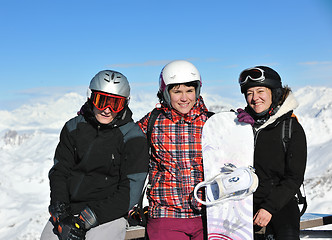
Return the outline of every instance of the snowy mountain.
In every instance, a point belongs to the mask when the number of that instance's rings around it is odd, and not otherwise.
[[[48,172],[53,163],[53,155],[57,144],[60,131],[65,122],[75,115],[85,101],[85,97],[75,93],[69,93],[58,99],[48,99],[47,102],[40,101],[34,104],[24,104],[19,108],[12,111],[0,111],[0,201],[0,239],[19,239],[32,240],[39,239],[42,230],[49,216],[47,209],[49,202],[49,193]],[[332,173],[332,88],[306,87],[294,92],[300,104],[299,108],[295,112],[306,131],[308,146],[308,163],[305,178],[305,185],[308,202],[308,212],[325,213],[332,213]],[[132,95],[130,106],[134,113],[134,119],[138,120],[154,107],[157,102],[155,94]],[[204,94],[204,98],[209,110],[217,112],[245,106],[242,104],[234,103],[219,96]]]
[[[308,208],[307,212],[311,212],[332,213],[332,191],[331,193],[332,185],[332,89],[321,87],[319,88],[308,87],[298,90],[295,94],[300,105],[296,112],[295,112],[303,126],[306,132],[308,148],[308,159],[305,178],[305,187],[308,198]]]

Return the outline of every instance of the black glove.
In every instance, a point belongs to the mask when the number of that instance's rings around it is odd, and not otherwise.
[[[58,236],[60,240],[85,240],[86,231],[84,224],[83,220],[82,222],[78,217],[72,216],[70,216],[66,218],[59,222],[58,226],[55,232]]]
[[[85,229],[88,230],[93,227],[97,226],[98,224],[96,214],[88,207],[84,208],[83,211],[82,210],[78,217],[84,225]]]
[[[59,223],[61,221],[69,216],[70,216],[70,205],[63,202],[58,202],[58,201],[53,204],[49,206],[49,212],[51,216],[50,220],[55,228]]]
[[[148,207],[146,206],[142,209],[141,207],[137,206],[133,207],[128,213],[128,222],[130,226],[136,226],[138,225],[143,226],[145,227],[147,222],[148,214]]]
[[[57,230],[57,235],[59,236],[60,240],[84,240],[85,238],[86,232],[91,228],[97,226],[97,219],[95,213],[88,207],[87,207],[77,216],[70,216],[59,222]]]

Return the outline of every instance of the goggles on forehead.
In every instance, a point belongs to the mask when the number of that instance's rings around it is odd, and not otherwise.
[[[118,113],[119,112],[125,107],[126,103],[126,98],[121,96],[118,96],[101,92],[92,92],[91,97],[92,102],[94,106],[98,109],[102,111],[109,107],[110,108],[112,112]]]
[[[241,87],[242,86],[247,83],[248,79],[253,80],[251,81],[262,82],[265,80],[264,70],[263,70],[259,68],[250,68],[241,72],[239,79],[239,83]]]

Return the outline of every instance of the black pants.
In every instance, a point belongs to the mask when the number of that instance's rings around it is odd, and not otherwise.
[[[255,240],[299,240],[300,230],[300,212],[298,206],[297,201],[295,198],[287,202],[289,203],[278,212],[273,215],[269,223],[266,228],[265,234],[255,234]],[[255,212],[259,209],[255,209],[254,208]],[[255,229],[255,233],[258,229]]]

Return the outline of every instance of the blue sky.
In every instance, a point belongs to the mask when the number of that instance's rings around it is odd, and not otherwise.
[[[211,0],[125,1],[112,1],[60,0],[56,1],[44,0],[27,1],[9,0],[1,2],[0,17],[0,76],[2,92],[0,96],[0,110],[10,110],[39,97],[46,97],[73,91],[84,93],[92,77],[100,70],[111,69],[119,71],[126,75],[131,84],[133,93],[158,90],[158,79],[160,71],[167,62],[176,59],[186,59],[196,65],[200,72],[203,80],[202,92],[216,93],[227,98],[242,98],[237,81],[238,75],[243,69],[257,65],[267,65],[278,71],[284,82],[295,90],[308,85],[332,87],[332,1],[328,0],[231,1]]]

